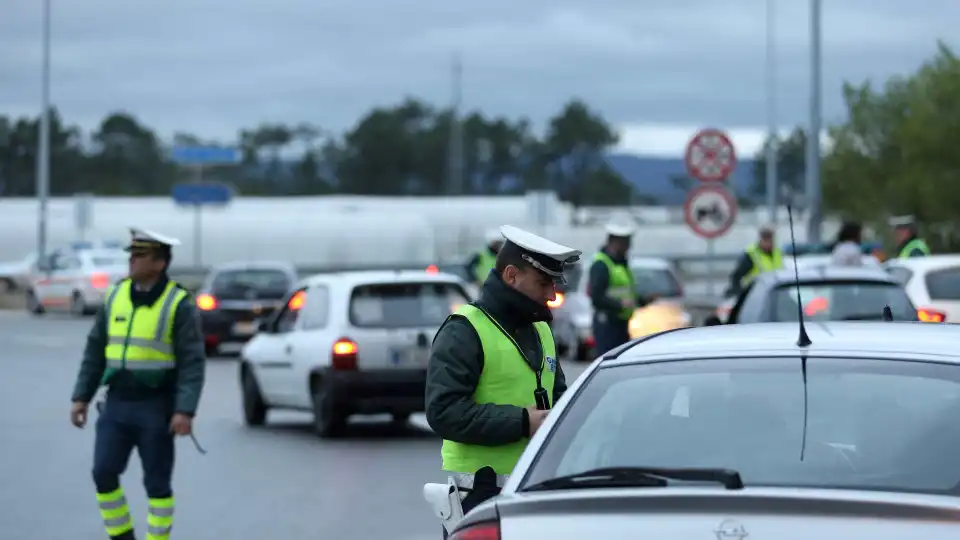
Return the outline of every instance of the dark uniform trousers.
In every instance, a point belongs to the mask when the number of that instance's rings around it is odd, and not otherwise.
[[[122,399],[108,393],[106,401],[97,419],[93,469],[93,477],[98,493],[112,492],[120,487],[120,477],[126,469],[132,450],[136,448],[142,464],[144,486],[148,497],[152,499],[172,497],[172,476],[175,458],[174,436],[169,429],[173,411],[173,398],[168,395],[152,396],[137,400]]]
[[[496,474],[491,467],[485,467],[477,471],[474,481],[474,487],[468,491],[461,503],[461,505],[464,516],[479,505],[496,496],[501,492],[501,488],[497,486]],[[444,540],[448,539],[448,533],[444,527],[443,536]]]
[[[629,341],[629,331],[628,322],[610,314],[606,313],[598,313],[594,315],[593,324],[593,331],[595,343],[595,356],[599,356]]]

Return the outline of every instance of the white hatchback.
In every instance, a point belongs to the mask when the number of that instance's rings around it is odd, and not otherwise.
[[[434,335],[446,318],[461,305],[472,299],[463,280],[450,274],[421,271],[355,271],[319,274],[302,280],[285,299],[282,308],[258,325],[258,333],[242,349],[239,373],[245,422],[250,426],[263,425],[269,409],[305,410],[313,413],[315,430],[321,436],[335,435],[353,414],[392,414],[396,422],[403,422],[413,413],[423,412],[427,361]]]
[[[127,277],[129,269],[128,253],[120,249],[85,249],[73,251],[59,251],[50,256],[47,263],[32,275],[26,292],[28,310],[38,315],[48,311],[68,311],[78,316],[90,314],[94,312],[104,303],[109,286]]]
[[[902,259],[893,259],[885,263],[884,267],[888,273],[904,286],[910,299],[917,307],[920,319],[929,322],[944,322],[953,323],[960,322],[960,255],[931,255],[931,256]]]

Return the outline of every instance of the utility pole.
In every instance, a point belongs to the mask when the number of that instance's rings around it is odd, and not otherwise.
[[[779,153],[778,149],[779,145],[777,123],[777,66],[776,43],[776,15],[775,6],[776,0],[766,0],[766,46],[765,60],[767,120],[768,141],[766,149],[765,162],[766,160],[765,177],[768,210],[770,223],[774,225],[777,221],[777,209],[779,201],[779,182],[778,175]]]
[[[43,0],[42,33],[41,114],[39,124],[39,136],[36,167],[36,193],[39,205],[38,212],[38,225],[37,248],[38,261],[42,261],[47,253],[48,203],[49,194],[50,148],[49,118],[50,100],[49,92],[50,82],[50,24],[51,0]]]
[[[817,242],[821,241],[821,206],[822,190],[820,172],[821,151],[820,146],[821,120],[821,83],[822,61],[821,46],[822,42],[821,21],[821,0],[810,0],[810,35],[811,39],[810,52],[810,96],[809,131],[807,135],[806,172],[806,192],[809,212],[808,231],[808,242]]]
[[[451,107],[451,119],[447,177],[447,192],[451,195],[462,194],[464,190],[463,179],[463,148],[462,127],[460,117],[460,111],[462,99],[462,64],[459,54],[454,56],[451,77],[452,86]]]

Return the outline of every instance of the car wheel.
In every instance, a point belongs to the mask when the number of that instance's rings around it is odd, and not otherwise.
[[[83,317],[88,311],[86,303],[82,296],[79,292],[74,292],[71,298],[70,311],[73,316],[78,317]]]
[[[250,372],[249,368],[243,367],[241,371],[242,402],[244,419],[246,425],[251,427],[262,426],[265,424],[268,408],[263,398],[254,375]]]
[[[27,292],[26,297],[27,308],[29,312],[35,315],[39,315],[44,314],[45,310],[38,300],[34,292],[32,290]]]
[[[205,344],[205,357],[210,358],[215,357],[219,355],[219,346],[214,344]]]
[[[313,407],[314,420],[313,425],[315,433],[320,437],[327,438],[335,437],[341,434],[346,426],[346,417],[337,411],[333,402],[328,383],[323,379],[316,379],[311,386]]]

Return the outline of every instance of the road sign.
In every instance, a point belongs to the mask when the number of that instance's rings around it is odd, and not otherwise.
[[[177,184],[173,187],[171,195],[175,202],[180,205],[197,206],[201,206],[224,205],[229,203],[233,196],[233,191],[231,187],[223,184],[212,182],[204,183],[185,183]]]
[[[698,131],[687,145],[685,153],[685,163],[688,173],[693,177],[703,182],[721,182],[731,175],[736,168],[737,160],[734,146],[726,133],[717,129],[708,128]]]
[[[182,165],[206,166],[236,164],[242,160],[242,153],[239,148],[210,146],[176,146],[171,151],[171,159],[176,163]]]
[[[687,224],[698,236],[708,239],[712,239],[722,236],[731,228],[735,221],[738,209],[736,199],[728,190],[721,186],[703,185],[693,190],[689,193],[684,206],[684,217]]]

